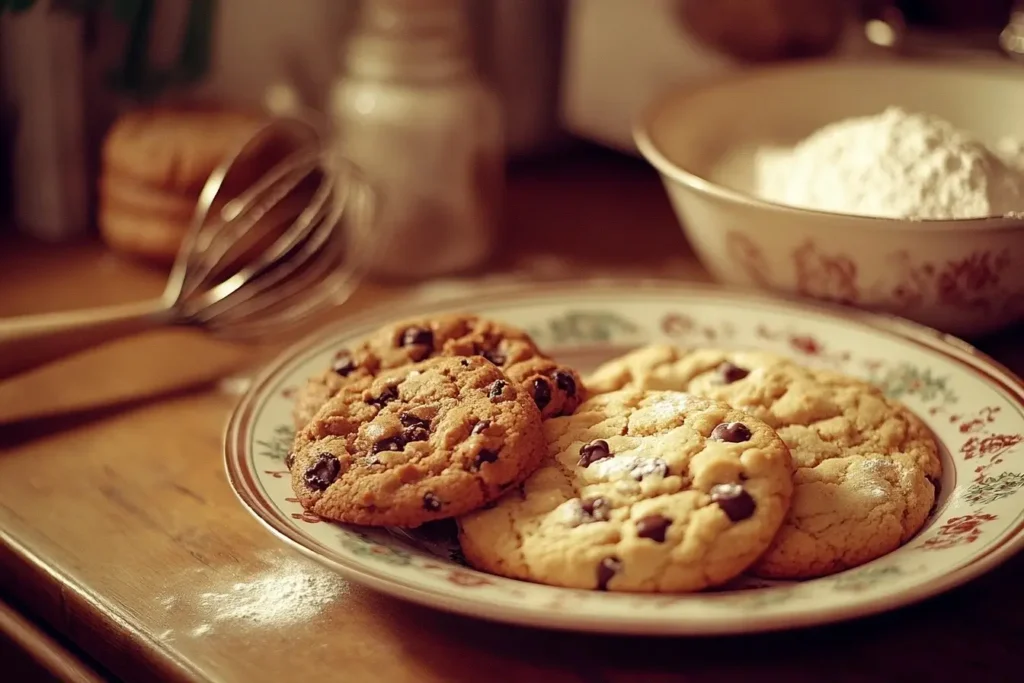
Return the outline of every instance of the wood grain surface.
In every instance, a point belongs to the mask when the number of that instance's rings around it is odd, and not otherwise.
[[[764,636],[713,639],[642,639],[554,633],[481,622],[409,605],[346,583],[285,547],[255,522],[233,498],[222,469],[221,436],[240,378],[276,350],[275,346],[242,349],[177,330],[128,340],[0,385],[0,587],[14,595],[30,617],[48,625],[117,676],[129,681],[379,681],[385,683],[481,682],[760,681],[1019,681],[1022,659],[1019,640],[1024,628],[1023,557],[950,594],[894,613],[833,627]],[[654,254],[680,254],[679,277],[706,281],[707,276],[688,253],[656,177],[635,161],[591,153],[552,165],[518,169],[511,182],[506,244],[490,270],[505,268],[514,256],[542,252],[574,253],[612,274],[629,264],[642,266]],[[137,300],[160,291],[162,274],[117,259],[94,245],[47,247],[7,237],[0,241],[0,316]],[[250,593],[253,585],[283,591],[324,584],[332,584],[331,596],[313,609],[271,610]],[[1019,373],[1024,372],[1024,332],[1019,328],[979,343]],[[374,307],[383,311],[406,292],[403,286],[377,283],[364,285],[346,311]],[[241,589],[254,601],[243,611],[226,598]]]

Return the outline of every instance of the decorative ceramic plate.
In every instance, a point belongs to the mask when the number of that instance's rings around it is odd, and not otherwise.
[[[993,568],[1024,545],[1024,384],[1012,373],[960,341],[909,323],[882,317],[707,288],[645,282],[619,282],[614,284],[539,286],[483,293],[469,299],[345,321],[323,335],[288,350],[254,383],[233,414],[226,434],[226,470],[237,495],[259,520],[288,543],[352,580],[397,597],[466,615],[544,627],[637,634],[714,634],[763,631],[831,622],[891,609],[945,591]],[[941,442],[945,469],[938,505],[924,529],[901,549],[868,564],[827,578],[791,583],[743,579],[727,590],[683,595],[643,595],[563,589],[491,576],[465,566],[448,524],[433,524],[416,532],[335,525],[305,513],[293,497],[283,460],[291,441],[290,412],[293,394],[308,376],[327,366],[336,350],[391,319],[446,310],[477,312],[527,329],[547,352],[583,371],[648,341],[766,349],[794,356],[806,364],[829,367],[867,379],[912,408],[926,421]]]

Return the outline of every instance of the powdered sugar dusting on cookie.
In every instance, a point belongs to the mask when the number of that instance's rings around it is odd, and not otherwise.
[[[632,470],[637,466],[641,459],[633,455],[617,454],[615,456],[601,460],[579,471],[588,482],[612,481],[629,476]]]
[[[859,467],[852,468],[848,476],[855,491],[860,495],[874,500],[881,501],[896,495],[898,490],[912,487],[914,479],[918,474],[912,467],[896,460],[885,458],[868,458],[859,463]]]
[[[886,472],[893,472],[897,465],[890,459],[871,458],[864,461],[862,467],[865,471],[878,474],[882,474]]]
[[[558,506],[551,518],[557,522],[568,526],[573,527],[581,525],[584,521],[584,513],[579,499],[571,499]]]
[[[679,392],[665,392],[660,395],[658,400],[649,404],[645,410],[650,412],[650,418],[658,420],[669,419],[684,412],[694,405],[694,398],[690,395]]]

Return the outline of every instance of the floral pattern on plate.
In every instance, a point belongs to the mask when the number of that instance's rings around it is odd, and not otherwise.
[[[934,432],[943,449],[944,472],[938,504],[926,527],[904,547],[864,566],[829,577],[797,583],[742,578],[727,588],[691,595],[646,595],[578,591],[515,581],[478,572],[464,565],[453,532],[442,525],[415,531],[357,528],[322,522],[295,503],[283,461],[291,443],[290,410],[295,387],[326,364],[339,347],[407,311],[385,318],[354,320],[284,354],[241,401],[229,426],[226,451],[229,478],[241,500],[261,521],[298,548],[354,580],[395,595],[445,609],[511,622],[571,629],[661,634],[750,632],[834,621],[898,606],[945,590],[987,570],[1024,545],[1024,387],[1019,380],[967,347],[948,343],[939,334],[887,319],[712,289],[628,282],[620,286],[518,289],[439,306],[440,310],[472,310],[526,328],[548,352],[584,371],[633,347],[653,341],[770,350],[869,380],[916,411]]]

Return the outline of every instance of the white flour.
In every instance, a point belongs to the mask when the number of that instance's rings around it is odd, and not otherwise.
[[[181,614],[190,614],[191,628],[179,633],[169,629],[160,634],[160,640],[172,640],[184,634],[194,638],[216,631],[218,626],[241,623],[255,627],[278,628],[310,621],[329,609],[346,592],[346,584],[339,576],[304,559],[296,558],[285,552],[267,552],[259,558],[262,567],[256,574],[245,568],[224,568],[216,573],[203,573],[203,580],[209,580],[206,591],[197,594],[186,591],[176,591],[177,595],[166,596],[160,602],[169,613],[178,613],[177,621],[187,621]],[[191,584],[196,582],[196,577],[189,577]]]
[[[798,207],[867,216],[918,219],[959,219],[1004,215],[1024,211],[1024,144],[1010,139],[1000,142],[998,154],[942,119],[893,107],[877,115],[843,120],[823,127],[792,148],[758,148],[747,161],[747,179],[738,178],[737,159],[728,160],[719,170],[720,180],[773,202]]]
[[[223,590],[204,593],[199,596],[199,604],[213,621],[243,621],[262,626],[285,626],[291,623],[307,622],[333,603],[341,593],[344,584],[338,576],[308,562],[282,558],[269,567],[265,572],[249,579],[237,582]]]
[[[1024,140],[1015,138],[1005,138],[996,143],[995,151],[1006,164],[1024,175]]]

